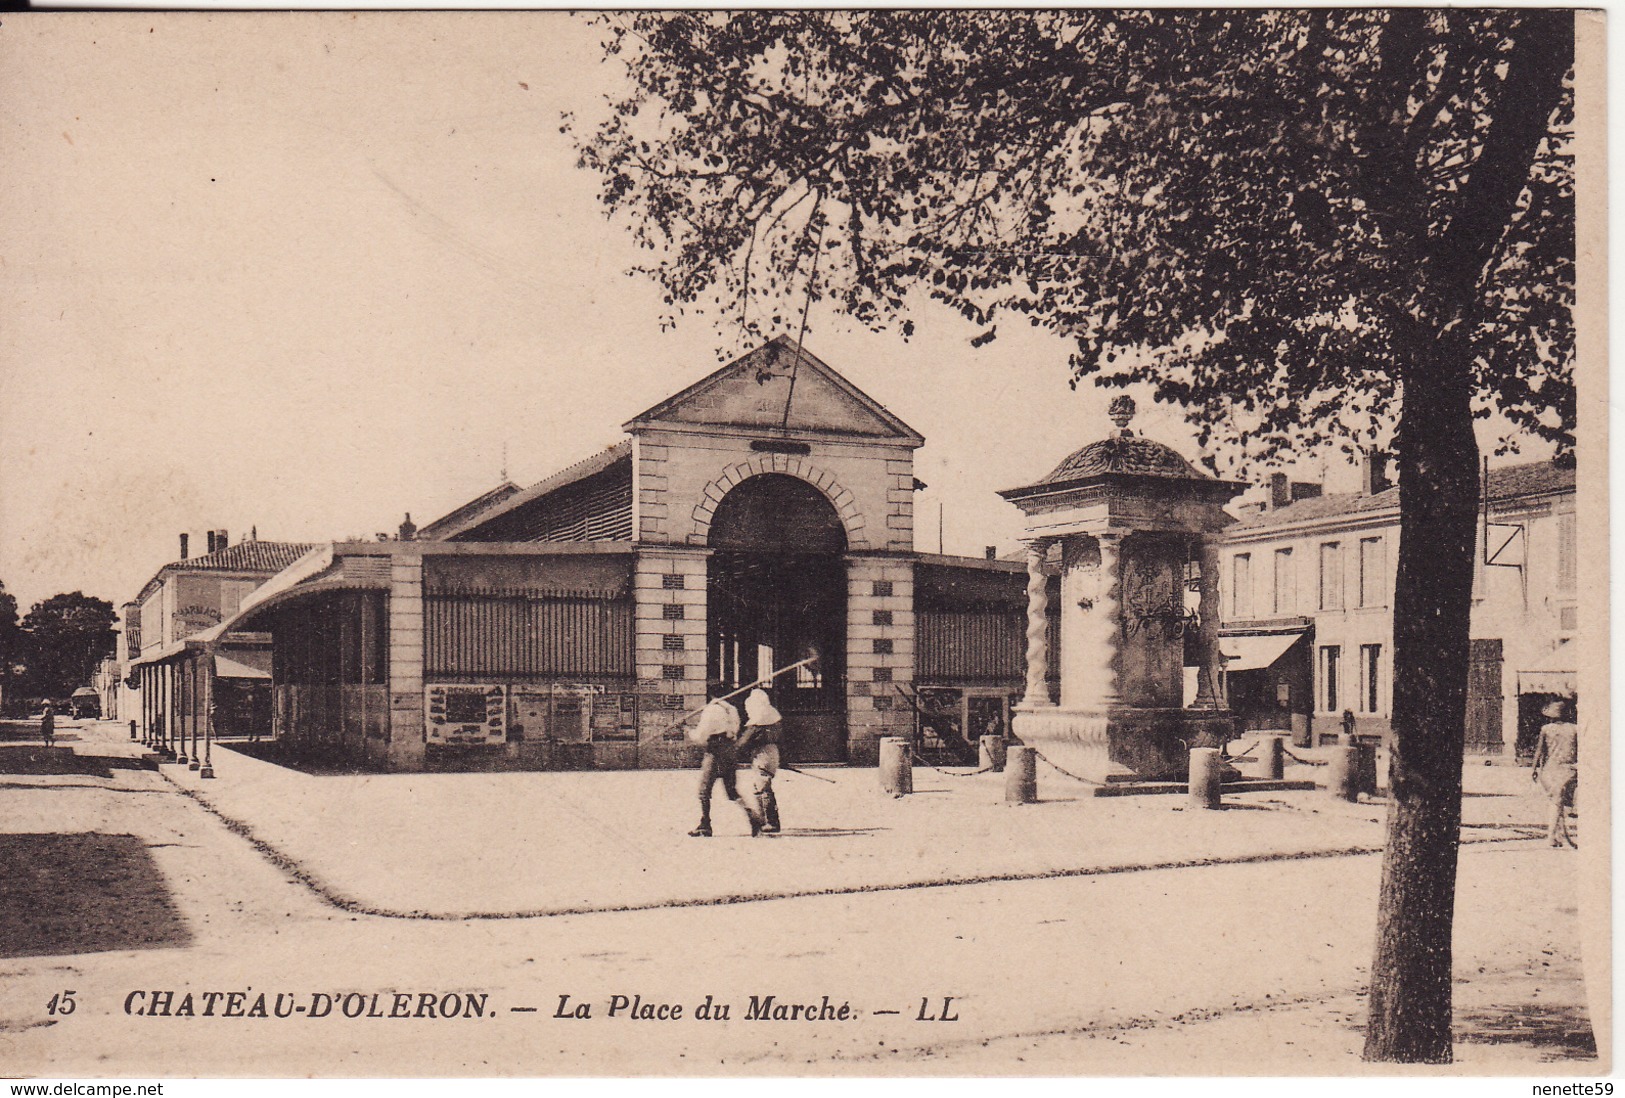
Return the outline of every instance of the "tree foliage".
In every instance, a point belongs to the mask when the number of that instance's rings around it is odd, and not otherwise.
[[[695,311],[756,336],[794,328],[809,300],[827,299],[869,327],[913,329],[905,302],[919,288],[980,326],[983,343],[1013,319],[1051,330],[1071,342],[1074,377],[1112,386],[1140,383],[1188,410],[1203,441],[1241,441],[1238,457],[1256,458],[1333,439],[1388,441],[1417,327],[1466,339],[1477,415],[1499,410],[1518,429],[1571,447],[1574,275],[1571,50],[1553,42],[1550,13],[1503,11],[1177,11],[651,13],[602,17],[608,53],[624,60],[629,88],[602,125],[578,136],[582,163],[602,176],[602,199],[656,256],[644,270],[662,285],[673,317]],[[1524,110],[1539,110],[1537,141],[1510,161],[1487,137]]]
[[[70,695],[74,689],[90,684],[92,674],[100,661],[115,652],[116,643],[114,607],[108,601],[75,592],[55,595],[34,605],[22,621],[28,652],[28,681],[30,689],[42,695],[53,697]]]

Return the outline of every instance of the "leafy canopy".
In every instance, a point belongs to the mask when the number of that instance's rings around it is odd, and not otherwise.
[[[64,695],[79,687],[88,685],[96,665],[104,658],[114,653],[116,645],[116,616],[111,602],[76,592],[55,595],[35,604],[24,618],[22,624],[31,657],[29,675],[34,689],[49,695]]]
[[[1071,342],[1073,381],[1150,385],[1156,399],[1184,404],[1206,443],[1241,438],[1245,457],[1337,439],[1386,441],[1409,370],[1429,368],[1427,348],[1444,339],[1470,372],[1477,416],[1499,410],[1517,429],[1572,446],[1574,249],[1571,14],[1409,10],[1383,11],[938,11],[647,13],[601,16],[607,53],[624,61],[628,88],[598,125],[576,134],[582,165],[602,175],[602,200],[656,256],[649,267],[675,317],[692,311],[756,337],[796,328],[812,301],[826,299],[870,328],[912,330],[905,302],[920,287],[995,337],[1000,320],[1023,318]],[[1524,144],[1491,139],[1522,122]]]

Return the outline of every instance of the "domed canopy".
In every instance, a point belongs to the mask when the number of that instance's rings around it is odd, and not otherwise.
[[[1220,480],[1191,465],[1175,448],[1135,434],[1126,426],[1134,414],[1133,400],[1121,395],[1112,402],[1109,413],[1120,432],[1077,449],[1039,481],[998,493],[1029,515],[1029,534],[1089,532],[1107,528],[1178,531],[1216,530],[1232,520],[1220,510],[1225,502],[1247,486]]]
[[[1184,459],[1176,450],[1162,443],[1143,437],[1125,435],[1108,437],[1089,444],[1072,453],[1037,484],[1052,484],[1083,479],[1106,473],[1114,473],[1187,479],[1212,479]]]

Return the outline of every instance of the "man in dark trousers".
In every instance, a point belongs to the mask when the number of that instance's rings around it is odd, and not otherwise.
[[[739,713],[734,706],[720,697],[723,688],[714,685],[712,689],[713,699],[701,712],[697,721],[690,728],[689,739],[703,746],[699,789],[700,821],[697,827],[688,833],[692,837],[712,837],[710,808],[713,786],[720,778],[727,798],[740,805],[749,818],[752,838],[759,835],[763,825],[761,814],[752,800],[742,798],[737,788],[736,775],[738,763],[737,739],[739,727]]]
[[[758,687],[747,696],[745,704],[746,716],[745,730],[737,745],[738,756],[747,760],[752,772],[752,789],[765,820],[763,832],[779,833],[780,824],[773,781],[780,767],[780,714],[772,705],[765,691]]]

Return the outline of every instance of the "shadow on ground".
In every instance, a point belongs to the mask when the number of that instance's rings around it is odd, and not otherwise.
[[[41,745],[0,747],[0,774],[21,775],[87,775],[110,779],[113,770],[157,769],[154,765],[137,758],[75,754],[72,749],[64,747],[47,748]]]
[[[63,834],[0,834],[0,957],[55,955],[186,946],[192,938],[144,841],[134,835],[84,832]]]
[[[384,772],[376,767],[366,767],[340,762],[332,762],[295,757],[283,749],[283,745],[276,741],[264,741],[254,742],[244,741],[230,742],[214,741],[214,747],[237,752],[255,759],[314,776],[353,775]]]
[[[1467,1044],[1510,1044],[1527,1046],[1538,1050],[1542,1062],[1583,1059],[1594,1059],[1597,1055],[1596,1043],[1587,1013],[1581,1005],[1539,1002],[1504,1006],[1500,1005],[1457,1015],[1455,1040]]]

